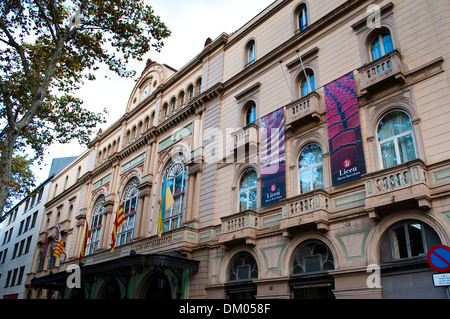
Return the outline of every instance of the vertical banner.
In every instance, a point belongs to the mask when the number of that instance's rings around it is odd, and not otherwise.
[[[286,197],[286,176],[285,169],[286,165],[285,158],[285,136],[284,113],[284,108],[282,108],[266,116],[261,119],[261,178],[261,206],[263,207],[277,203]]]
[[[362,141],[361,128],[355,81],[353,71],[325,86],[325,98],[327,122],[330,150],[330,157],[333,186],[341,184],[361,178],[366,172],[366,168]]]

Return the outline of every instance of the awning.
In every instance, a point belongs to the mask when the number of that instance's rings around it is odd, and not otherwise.
[[[199,261],[191,260],[185,258],[178,254],[172,254],[161,255],[157,254],[145,255],[140,255],[136,254],[96,264],[81,266],[81,278],[84,278],[103,273],[118,271],[122,269],[129,269],[132,267],[158,267],[167,268],[175,270],[189,270],[190,273],[194,273],[198,272]],[[66,281],[70,274],[69,272],[60,272],[58,273],[31,279],[30,288],[37,289],[41,288],[54,290],[54,289],[58,290],[66,286]]]

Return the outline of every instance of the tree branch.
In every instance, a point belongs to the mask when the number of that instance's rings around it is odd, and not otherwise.
[[[21,60],[22,65],[25,74],[29,80],[33,81],[32,83],[34,84],[34,80],[30,77],[30,66],[24,52],[23,47],[18,44],[10,33],[7,27],[0,18],[0,29],[2,29],[8,39],[8,45],[9,45],[14,48],[19,55]]]
[[[51,24],[47,17],[47,16],[44,9],[42,5],[43,4],[39,2],[41,1],[36,0],[34,1],[38,7],[40,12],[42,16],[42,17],[46,23],[51,34],[54,42],[57,43],[57,39]]]
[[[58,63],[61,57],[63,50],[65,44],[66,36],[65,32],[61,32],[59,36],[57,41],[55,50],[51,59],[50,60],[42,82],[34,95],[34,96],[29,109],[22,118],[17,124],[17,129],[21,130],[29,124],[33,118],[38,112],[44,100],[48,94],[48,89],[55,70]]]

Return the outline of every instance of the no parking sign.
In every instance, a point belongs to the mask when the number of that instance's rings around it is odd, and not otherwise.
[[[429,265],[435,270],[442,273],[449,272],[450,270],[450,247],[448,247],[444,245],[436,245],[430,249],[427,255],[427,260]]]

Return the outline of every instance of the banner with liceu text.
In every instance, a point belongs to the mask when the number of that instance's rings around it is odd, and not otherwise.
[[[283,107],[261,119],[260,139],[261,161],[261,206],[263,207],[277,203],[286,197],[286,174],[285,169],[286,165],[285,158],[285,137],[284,114],[284,107]]]
[[[333,186],[349,182],[361,178],[366,172],[366,168],[363,149],[359,111],[355,81],[353,71],[326,85],[325,88],[325,101],[328,132],[330,151],[330,160]]]

